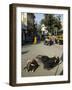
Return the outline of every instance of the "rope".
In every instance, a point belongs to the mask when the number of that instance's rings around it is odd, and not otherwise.
[[[55,73],[56,76],[59,68],[59,65],[64,61],[60,60],[62,62],[59,63]]]

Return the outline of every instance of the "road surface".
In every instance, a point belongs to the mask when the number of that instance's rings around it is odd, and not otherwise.
[[[59,45],[57,44],[50,46],[44,45],[44,43],[42,42],[38,44],[27,45],[23,46],[21,52],[22,50],[21,55],[21,67],[22,65],[21,70],[21,76],[24,77],[39,76],[49,76],[56,75],[60,75],[60,72],[62,74],[63,67],[63,63],[60,64],[50,70],[44,69],[43,67],[43,63],[42,63],[38,61],[39,65],[40,65],[35,72],[27,72],[23,69],[26,64],[26,63],[28,59],[32,59],[36,57],[38,55],[45,55],[50,57],[55,56],[59,56],[62,60],[61,56],[62,58],[63,50],[63,45]]]

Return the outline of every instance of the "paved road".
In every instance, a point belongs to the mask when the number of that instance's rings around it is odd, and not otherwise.
[[[39,68],[36,68],[38,69],[34,72],[25,72],[23,69],[28,59],[32,59],[36,57],[38,55],[46,55],[50,57],[55,56],[59,56],[61,58],[62,57],[63,49],[63,45],[58,45],[56,44],[51,46],[47,46],[43,44],[43,41],[42,43],[33,45],[34,44],[30,45],[27,45],[22,47],[22,56],[21,65],[22,63],[21,67],[22,65],[21,70],[22,72],[21,73],[22,77],[38,76],[47,76],[56,75],[54,74],[58,75],[62,72],[63,68],[63,63],[61,63],[58,67],[58,65],[52,69],[50,70],[45,69],[43,68],[43,64],[42,63],[38,61],[39,65],[40,64]]]

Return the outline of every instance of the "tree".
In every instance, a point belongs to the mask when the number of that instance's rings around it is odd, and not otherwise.
[[[40,23],[41,25],[44,24],[45,24],[45,19],[42,19]]]
[[[57,16],[53,14],[45,14],[45,18],[41,20],[41,24],[45,24],[45,25],[50,33],[53,34],[55,31],[55,27],[56,29],[56,30],[60,30],[62,27],[60,16],[60,15]]]

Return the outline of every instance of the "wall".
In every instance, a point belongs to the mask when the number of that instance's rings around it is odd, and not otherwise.
[[[25,90],[23,89],[28,90],[35,90],[44,89],[48,90],[47,89],[51,90],[55,89],[53,90],[59,90],[57,89],[64,90],[71,90],[72,88],[72,82],[70,84],[61,84],[55,85],[57,84],[53,85],[50,85],[36,86],[20,87],[12,87],[8,85],[9,79],[9,4],[12,3],[22,3],[26,4],[24,3],[31,4],[41,4],[50,5],[65,6],[71,6],[72,0],[0,0],[0,90],[14,90],[12,89],[17,90]],[[72,79],[71,77],[71,82],[72,80]],[[71,67],[72,69],[72,64]],[[72,76],[72,71],[71,74]],[[71,18],[72,20],[72,17]],[[71,28],[72,30],[72,27]],[[72,36],[71,37],[72,39]],[[71,43],[72,45],[72,42]]]

